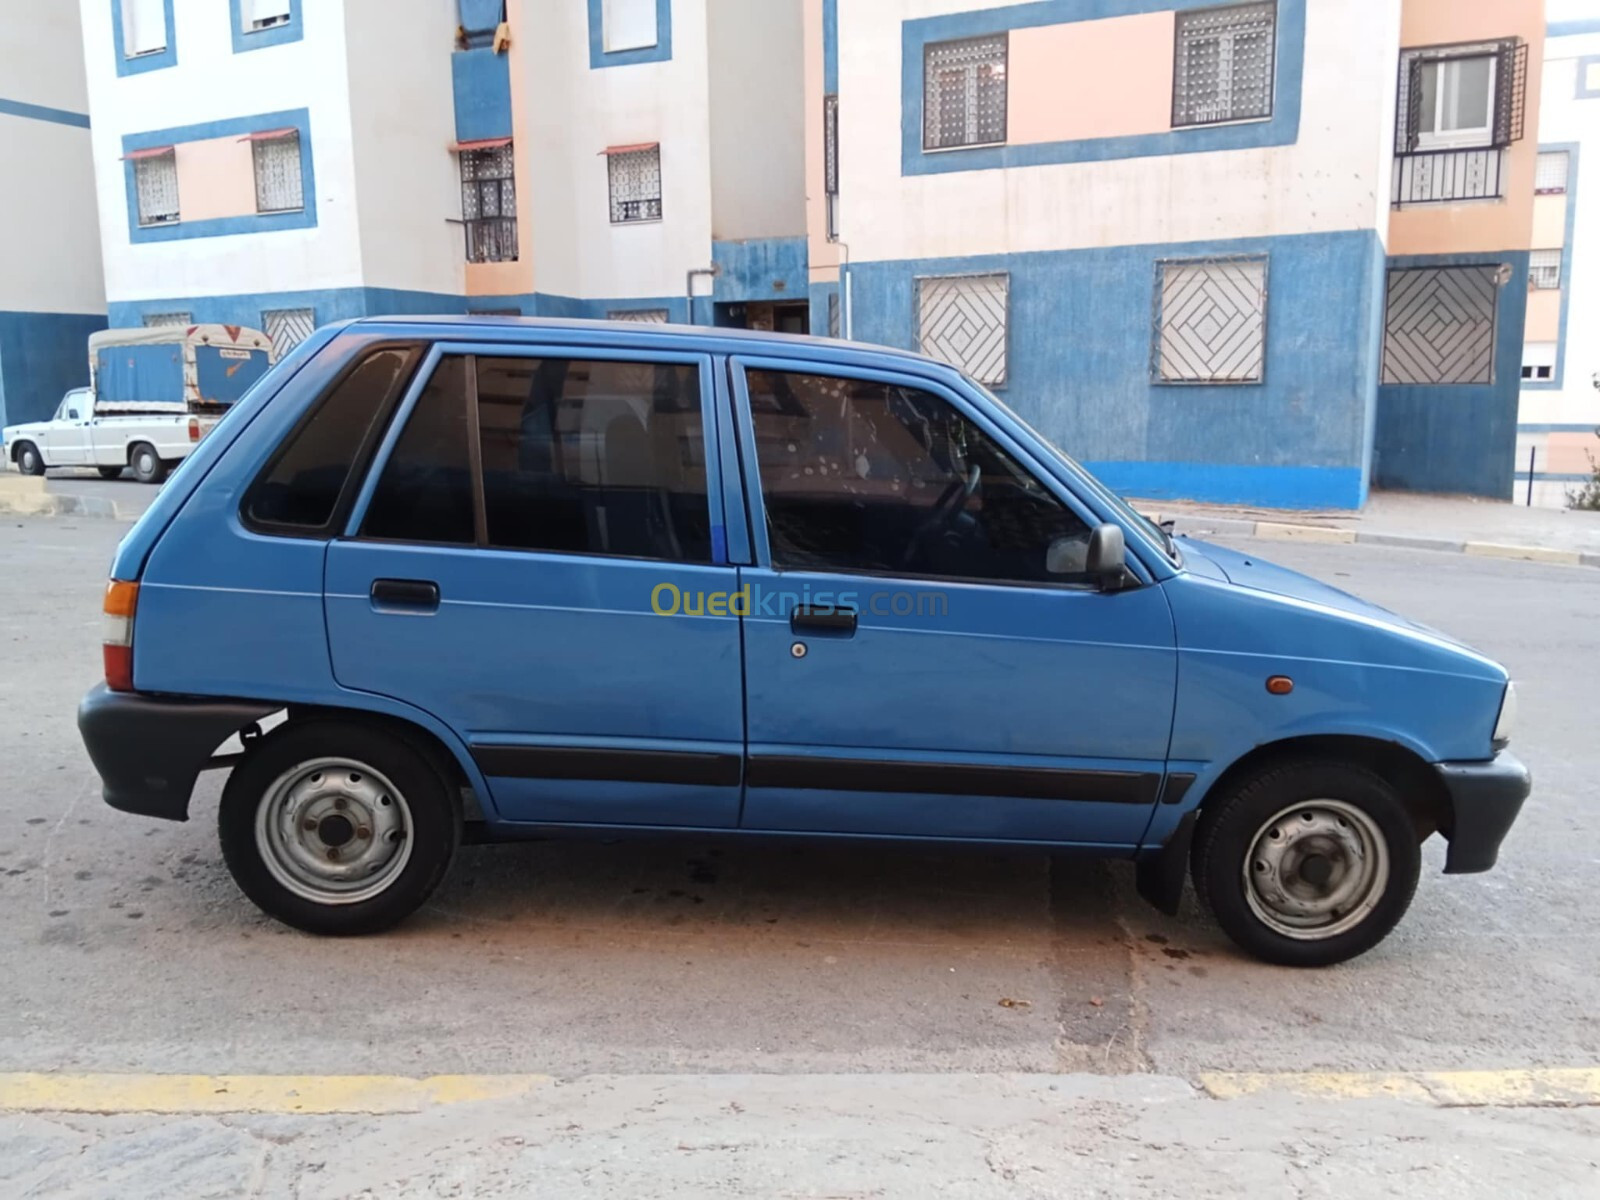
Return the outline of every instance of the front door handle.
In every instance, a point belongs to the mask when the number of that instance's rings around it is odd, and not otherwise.
[[[376,579],[371,586],[370,595],[373,608],[412,613],[432,613],[438,610],[440,599],[440,591],[437,583],[431,581],[406,579]]]
[[[845,637],[853,636],[857,630],[858,620],[856,610],[823,606],[799,605],[792,611],[790,620],[791,632],[797,635],[803,633],[828,634]]]

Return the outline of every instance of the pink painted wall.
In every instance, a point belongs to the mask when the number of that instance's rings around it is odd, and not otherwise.
[[[1008,142],[1018,144],[1076,140],[1162,132],[1171,128],[1175,15],[1170,11],[1013,30],[1009,47]]]
[[[1557,341],[1559,333],[1559,318],[1562,293],[1560,289],[1541,289],[1529,291],[1527,303],[1524,339],[1530,342]]]
[[[1600,441],[1593,433],[1575,432],[1552,432],[1548,437],[1545,459],[1540,465],[1540,469],[1558,473],[1587,473],[1592,469],[1590,455],[1600,461]]]
[[[175,150],[181,220],[192,221],[254,214],[256,210],[253,158],[250,142],[240,142],[238,134],[226,137],[179,144]]]
[[[1531,247],[1537,249],[1552,249],[1564,246],[1565,234],[1567,195],[1545,195],[1535,197],[1533,206]]]

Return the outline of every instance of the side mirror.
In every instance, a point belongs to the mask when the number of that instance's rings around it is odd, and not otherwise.
[[[1126,550],[1124,533],[1119,525],[1104,522],[1092,531],[1089,539],[1084,569],[1098,584],[1101,590],[1110,591],[1119,589],[1126,577]]]

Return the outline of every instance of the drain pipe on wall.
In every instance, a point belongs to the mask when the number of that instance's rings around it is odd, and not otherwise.
[[[850,248],[848,243],[834,238],[834,244],[839,247],[842,255],[841,264],[841,279],[842,337],[846,340],[853,340],[853,281],[850,266]]]
[[[720,275],[720,266],[713,265],[709,268],[689,269],[686,276],[686,295],[688,306],[687,323],[691,325],[696,324],[693,302],[695,297],[694,290],[694,283],[697,276],[705,276],[714,279]]]

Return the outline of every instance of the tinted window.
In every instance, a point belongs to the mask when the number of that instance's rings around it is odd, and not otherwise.
[[[478,359],[478,393],[488,542],[500,547],[702,562],[712,559],[699,373],[693,365],[507,357]]]
[[[459,357],[443,358],[419,398],[385,467],[371,501],[362,530],[364,536],[421,542],[470,544],[475,541],[472,473],[470,468],[466,397],[467,359]]]
[[[323,398],[309,420],[301,424],[252,491],[246,503],[246,516],[256,523],[321,529],[329,523],[359,451],[402,379],[411,351],[398,348],[379,351],[368,356]]]
[[[1081,563],[1089,528],[975,425],[939,398],[921,390],[862,380],[752,370],[748,383],[773,562],[777,568],[870,572],[1023,582],[1077,582],[1082,576],[1046,572],[1047,552],[1058,541],[1057,559]]]

